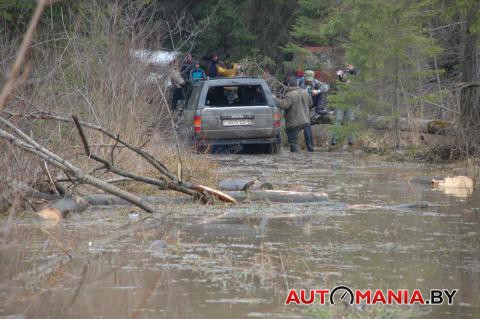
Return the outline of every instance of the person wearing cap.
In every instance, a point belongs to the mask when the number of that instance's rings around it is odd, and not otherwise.
[[[308,93],[297,85],[297,79],[294,75],[288,78],[287,83],[289,89],[284,98],[281,99],[274,96],[277,106],[284,111],[286,131],[291,152],[298,152],[299,148],[298,143],[298,135],[303,129],[304,133],[305,143],[309,152],[314,151],[313,140],[313,136],[311,131],[310,120],[308,113],[310,108],[312,105],[312,100]]]
[[[194,64],[194,66],[190,74],[189,80],[193,83],[197,82],[206,78],[205,72],[200,68],[200,66],[199,61],[195,61]]]
[[[328,113],[325,109],[326,99],[326,94],[330,88],[329,85],[318,80],[314,76],[314,71],[310,70],[306,70],[304,77],[304,81],[301,86],[304,89],[310,94],[313,100],[313,104],[315,108],[315,113],[314,120],[318,119],[318,118],[327,114]]]

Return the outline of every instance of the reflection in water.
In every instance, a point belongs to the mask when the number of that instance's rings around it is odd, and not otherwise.
[[[480,229],[479,199],[475,194],[467,198],[456,198],[431,189],[429,185],[408,183],[413,176],[438,174],[439,166],[412,164],[385,163],[334,154],[283,154],[278,156],[226,155],[215,157],[226,175],[246,178],[260,177],[273,183],[277,189],[323,192],[330,194],[331,201],[319,203],[291,204],[251,203],[233,207],[189,205],[161,209],[176,211],[175,218],[167,223],[153,219],[139,221],[120,211],[98,210],[78,216],[48,229],[74,257],[70,260],[51,237],[41,229],[45,224],[37,221],[19,220],[11,230],[9,243],[0,250],[0,316],[83,318],[216,318],[276,317],[292,318],[333,316],[331,309],[284,307],[287,288],[330,288],[342,284],[361,289],[421,289],[426,292],[431,288],[460,288],[453,307],[399,307],[397,316],[417,314],[424,318],[480,318]],[[370,309],[352,308],[354,315],[366,317]]]

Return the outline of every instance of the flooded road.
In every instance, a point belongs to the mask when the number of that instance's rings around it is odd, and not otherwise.
[[[222,174],[227,177],[258,178],[269,181],[278,189],[325,192],[331,197],[327,202],[297,204],[244,203],[237,206],[206,206],[191,204],[159,208],[172,216],[168,221],[130,214],[130,208],[92,210],[56,225],[27,218],[11,221],[0,255],[0,318],[106,318],[401,318],[415,316],[421,318],[480,318],[480,198],[477,194],[464,198],[451,195],[408,181],[417,176],[439,176],[451,174],[451,167],[427,164],[391,163],[355,155],[334,153],[294,154],[284,152],[279,155],[216,155],[211,158],[219,163]],[[426,293],[431,289],[460,289],[452,306],[370,306],[364,307],[340,306],[284,306],[287,289],[332,289],[338,285],[346,285],[356,289],[420,289]]]

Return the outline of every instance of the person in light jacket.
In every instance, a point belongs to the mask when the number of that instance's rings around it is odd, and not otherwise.
[[[180,70],[179,72],[178,65],[175,63],[172,64],[172,69],[170,74],[170,78],[172,94],[172,99],[171,108],[174,112],[177,109],[178,101],[184,99],[184,95],[183,86],[185,83],[185,81],[182,76]]]

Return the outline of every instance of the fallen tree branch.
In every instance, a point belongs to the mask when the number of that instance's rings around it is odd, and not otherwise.
[[[41,166],[42,169],[44,173],[47,177],[53,188],[53,189],[58,195],[65,196],[67,192],[64,186],[62,185],[52,177],[48,168],[48,165],[46,161],[43,161],[43,166]]]
[[[88,157],[104,165],[107,170],[117,175],[125,177],[134,180],[157,186],[161,189],[172,189],[192,196],[196,196],[197,192],[193,190],[181,186],[165,180],[161,180],[149,177],[142,176],[130,173],[121,169],[117,167],[111,162],[96,155],[91,153],[87,138],[86,137],[82,128],[82,126],[76,116],[71,116],[79,132],[82,142],[84,146],[85,152]]]
[[[3,112],[11,116],[23,116],[29,119],[33,119],[54,120],[67,123],[72,123],[77,126],[84,127],[98,131],[114,140],[119,144],[124,146],[146,160],[150,164],[162,174],[166,176],[168,180],[160,180],[133,174],[122,170],[112,165],[108,165],[109,162],[96,156],[89,156],[93,159],[102,163],[102,166],[96,168],[95,171],[99,169],[105,168],[118,175],[153,185],[157,186],[161,189],[168,189],[184,193],[197,198],[203,198],[205,202],[209,202],[208,197],[212,196],[222,201],[229,202],[236,202],[228,198],[228,196],[216,190],[210,191],[204,191],[204,186],[181,181],[174,174],[170,172],[166,166],[150,154],[135,146],[119,138],[120,137],[109,132],[100,126],[84,122],[77,119],[78,125],[72,117],[72,119],[43,112],[28,114],[14,113],[7,111]]]
[[[10,141],[14,145],[24,150],[41,158],[56,167],[64,171],[66,174],[74,176],[80,183],[88,184],[106,192],[120,197],[150,213],[152,213],[156,211],[154,207],[142,201],[140,197],[94,177],[84,173],[77,167],[39,144],[34,140],[8,121],[0,117],[0,123],[2,123],[13,130],[19,137],[0,129],[0,137]]]

